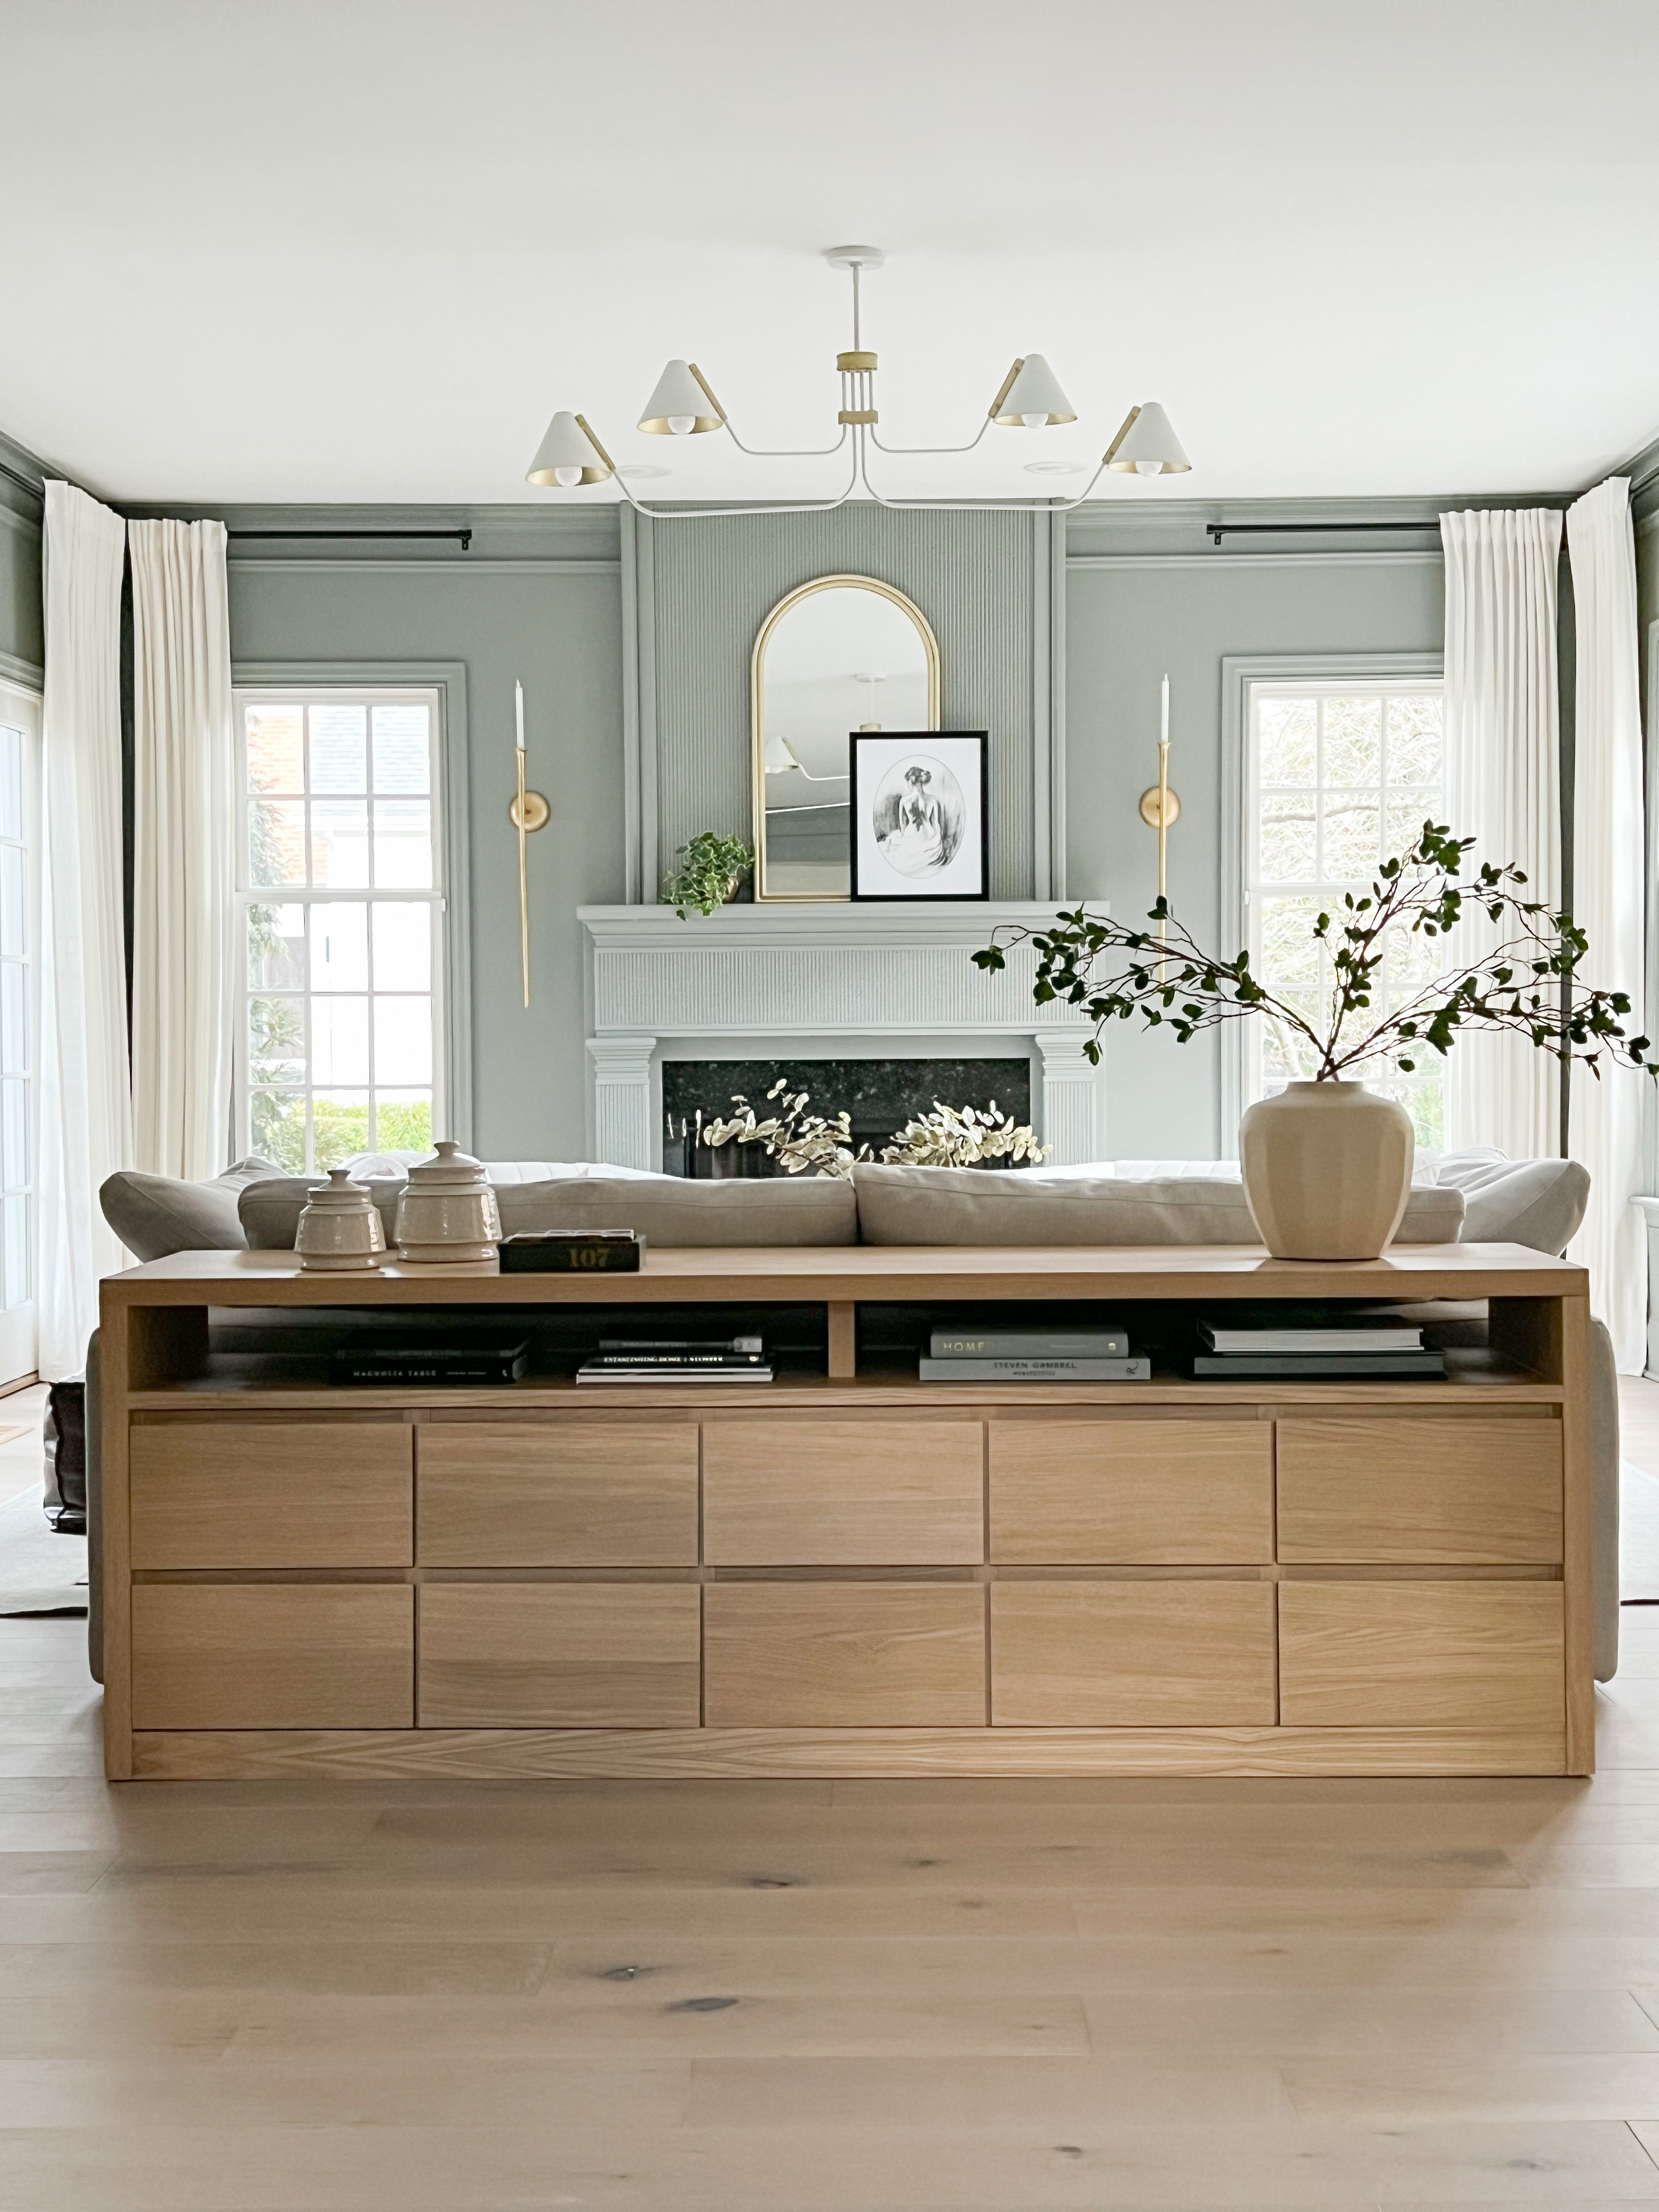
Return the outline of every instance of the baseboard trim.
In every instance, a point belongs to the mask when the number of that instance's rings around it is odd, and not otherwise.
[[[267,1779],[321,1775],[368,1781],[411,1777],[684,1778],[1145,1776],[1559,1776],[1567,1770],[1563,1732],[1260,1727],[1224,1729],[988,1729],[591,1730],[526,1729],[139,1731],[133,1735],[134,1779]]]

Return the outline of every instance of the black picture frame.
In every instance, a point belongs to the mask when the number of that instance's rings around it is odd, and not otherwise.
[[[849,733],[849,898],[855,902],[988,902],[990,896],[988,859],[988,732],[888,732]],[[904,799],[895,781],[910,782],[923,802],[913,827],[918,861],[923,857],[928,830],[937,829],[939,800],[946,800],[946,838],[950,837],[949,816],[961,802],[957,841],[941,865],[910,870],[887,859],[894,837],[906,834],[902,822],[883,830],[881,817]],[[944,772],[951,791],[930,791],[914,785],[910,769]],[[927,888],[948,878],[947,888]]]

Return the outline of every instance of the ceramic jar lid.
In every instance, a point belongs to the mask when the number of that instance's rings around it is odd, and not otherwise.
[[[419,1163],[408,1170],[408,1187],[416,1191],[449,1190],[489,1187],[486,1172],[481,1161],[462,1152],[455,1140],[438,1140],[434,1146],[435,1158]]]

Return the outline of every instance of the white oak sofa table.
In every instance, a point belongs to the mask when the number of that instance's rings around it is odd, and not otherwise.
[[[1277,1263],[1256,1248],[652,1249],[640,1273],[589,1278],[398,1265],[353,1278],[304,1273],[287,1251],[184,1252],[111,1278],[102,1285],[106,1767],[110,1778],[696,1776],[1589,1774],[1593,1766],[1587,1275],[1582,1268],[1516,1245],[1399,1246],[1374,1263]],[[1235,1305],[1285,1300],[1489,1300],[1490,1349],[1452,1355],[1445,1382],[1207,1382],[1157,1368],[1147,1383],[930,1383],[860,1355],[860,1307]],[[348,1387],[266,1378],[210,1350],[210,1308],[514,1311],[583,1305],[823,1309],[823,1370],[738,1390],[703,1383],[585,1388],[548,1375],[497,1387]]]

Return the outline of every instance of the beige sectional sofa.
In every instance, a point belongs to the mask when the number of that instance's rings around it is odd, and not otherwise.
[[[1007,1170],[860,1166],[850,1181],[803,1177],[695,1181],[586,1163],[487,1162],[507,1234],[520,1230],[635,1228],[661,1247],[892,1245],[1045,1247],[1257,1243],[1235,1162],[1103,1162],[1081,1168]],[[1515,1162],[1492,1152],[1420,1158],[1398,1242],[1504,1242],[1559,1255],[1582,1220],[1589,1182],[1584,1169],[1570,1160]],[[106,1218],[128,1249],[145,1260],[185,1249],[292,1249],[299,1212],[313,1182],[256,1159],[199,1185],[130,1173],[110,1177],[101,1194]],[[1610,1342],[1599,1323],[1595,1328],[1596,1674],[1605,1680],[1618,1666],[1619,1395]],[[1447,1344],[1485,1341],[1485,1306],[1437,1304],[1413,1310]],[[375,1194],[390,1236],[406,1163],[383,1155],[352,1164]],[[97,1541],[96,1465],[88,1464],[89,1528]],[[96,1384],[95,1343],[88,1364],[89,1438]],[[94,1612],[94,1671],[98,1672],[98,1624]]]

